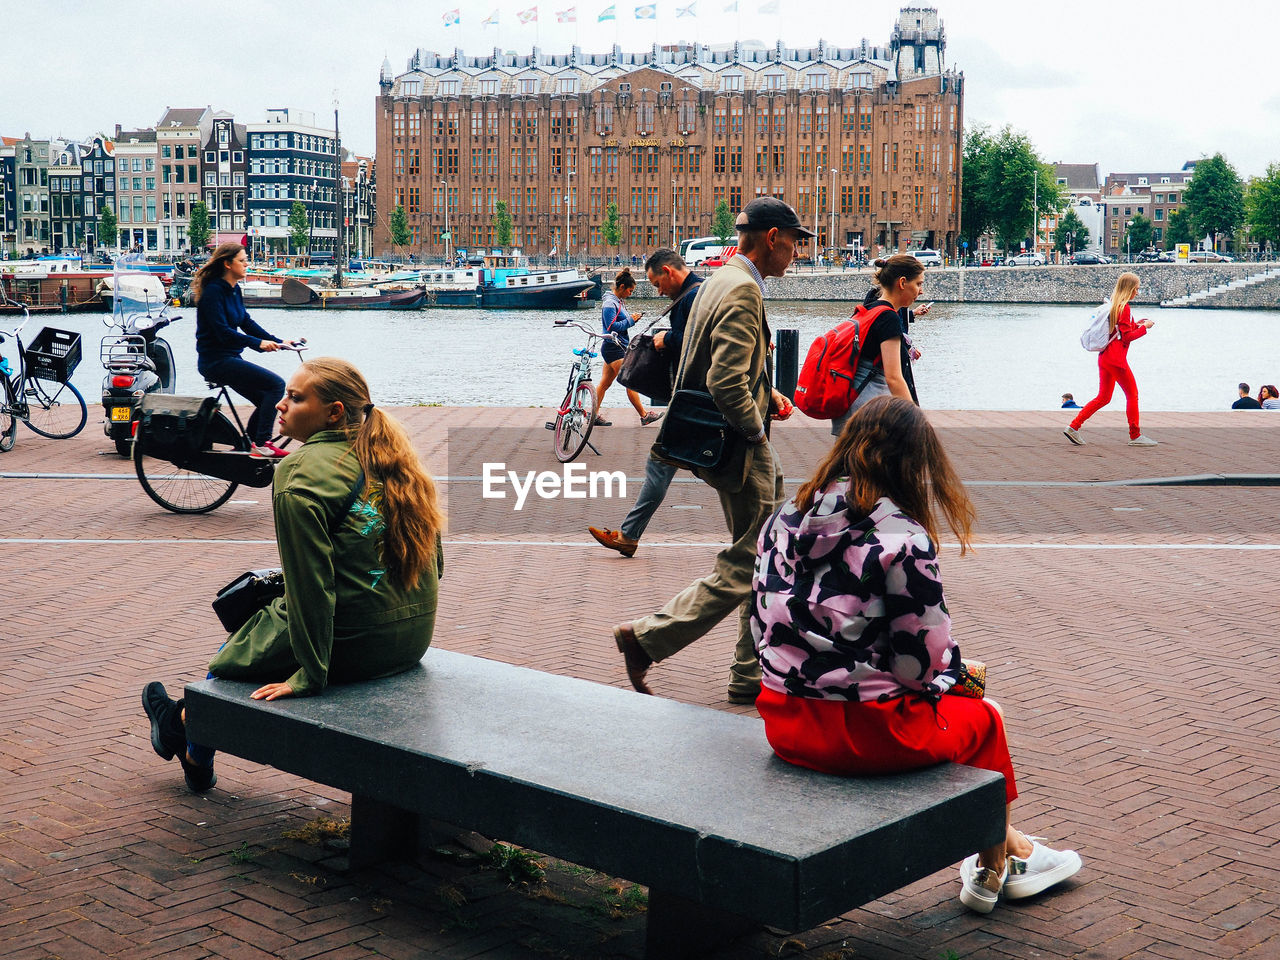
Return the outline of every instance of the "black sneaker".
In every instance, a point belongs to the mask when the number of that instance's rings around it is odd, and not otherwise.
[[[210,789],[217,783],[217,777],[212,765],[202,766],[192,763],[186,758],[185,745],[183,749],[178,755],[184,774],[184,778],[188,787],[192,792],[201,793]]]
[[[162,683],[155,681],[146,686],[142,694],[142,706],[151,723],[151,741],[154,751],[165,761],[171,760],[175,754],[185,754],[186,748],[185,730],[181,720],[182,701],[175,701],[170,698]]]

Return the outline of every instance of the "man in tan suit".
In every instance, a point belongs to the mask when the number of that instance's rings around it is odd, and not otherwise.
[[[739,253],[704,282],[694,301],[674,389],[706,389],[729,424],[746,439],[720,471],[695,470],[695,474],[718,491],[732,543],[718,553],[713,571],[675,596],[658,612],[614,628],[615,642],[624,656],[628,678],[637,692],[651,693],[644,679],[648,668],[703,636],[735,609],[740,607],[739,636],[729,677],[728,696],[732,703],[752,703],[760,690],[760,671],[749,626],[749,599],[759,529],[783,497],[782,474],[767,433],[772,389],[765,371],[770,340],[763,302],[765,276],[782,276],[794,257],[796,241],[814,235],[803,227],[793,209],[781,200],[766,196],[749,202],[738,217]]]

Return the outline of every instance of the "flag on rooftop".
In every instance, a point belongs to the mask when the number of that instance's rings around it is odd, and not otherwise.
[[[779,10],[779,5],[778,0],[769,0],[769,2],[764,3],[759,9],[759,14],[776,14]]]
[[[460,22],[460,9],[455,9],[445,12],[442,16],[443,24],[446,28],[452,25],[458,25]]]
[[[495,9],[488,18],[481,21],[481,27],[497,26],[499,22],[499,10]]]
[[[636,6],[634,12],[635,19],[639,20],[644,19],[656,19],[656,4],[648,4]]]
[[[686,17],[696,17],[696,2],[683,7],[677,6],[677,18]]]
[[[608,20],[616,20],[615,4],[610,6],[601,11],[601,12],[598,16],[598,22],[602,22]]]
[[[566,10],[557,12],[556,17],[558,23],[576,23],[576,7],[571,7]]]
[[[527,24],[531,22],[536,22],[538,19],[537,5],[517,13],[517,17],[521,24]]]

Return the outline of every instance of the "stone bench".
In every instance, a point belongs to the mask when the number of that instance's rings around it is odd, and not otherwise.
[[[649,886],[647,956],[694,956],[761,925],[803,931],[942,869],[1003,838],[1005,790],[1000,774],[945,764],[905,775],[855,779],[823,775],[787,764],[771,754],[761,720],[433,648],[418,667],[388,679],[330,688],[320,697],[261,702],[248,698],[255,684],[207,679],[185,688],[191,740],[352,793],[350,853],[352,867],[415,854],[429,821],[441,821]]]

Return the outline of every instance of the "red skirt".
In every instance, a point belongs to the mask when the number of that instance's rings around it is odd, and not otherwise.
[[[902,697],[886,703],[827,700],[785,695],[764,687],[756,702],[771,747],[780,758],[794,764],[827,773],[849,776],[903,772],[947,761],[998,772],[1005,777],[1007,803],[1018,797],[1003,721],[993,706],[984,700],[952,695],[942,696],[936,712],[928,702],[915,698]]]

